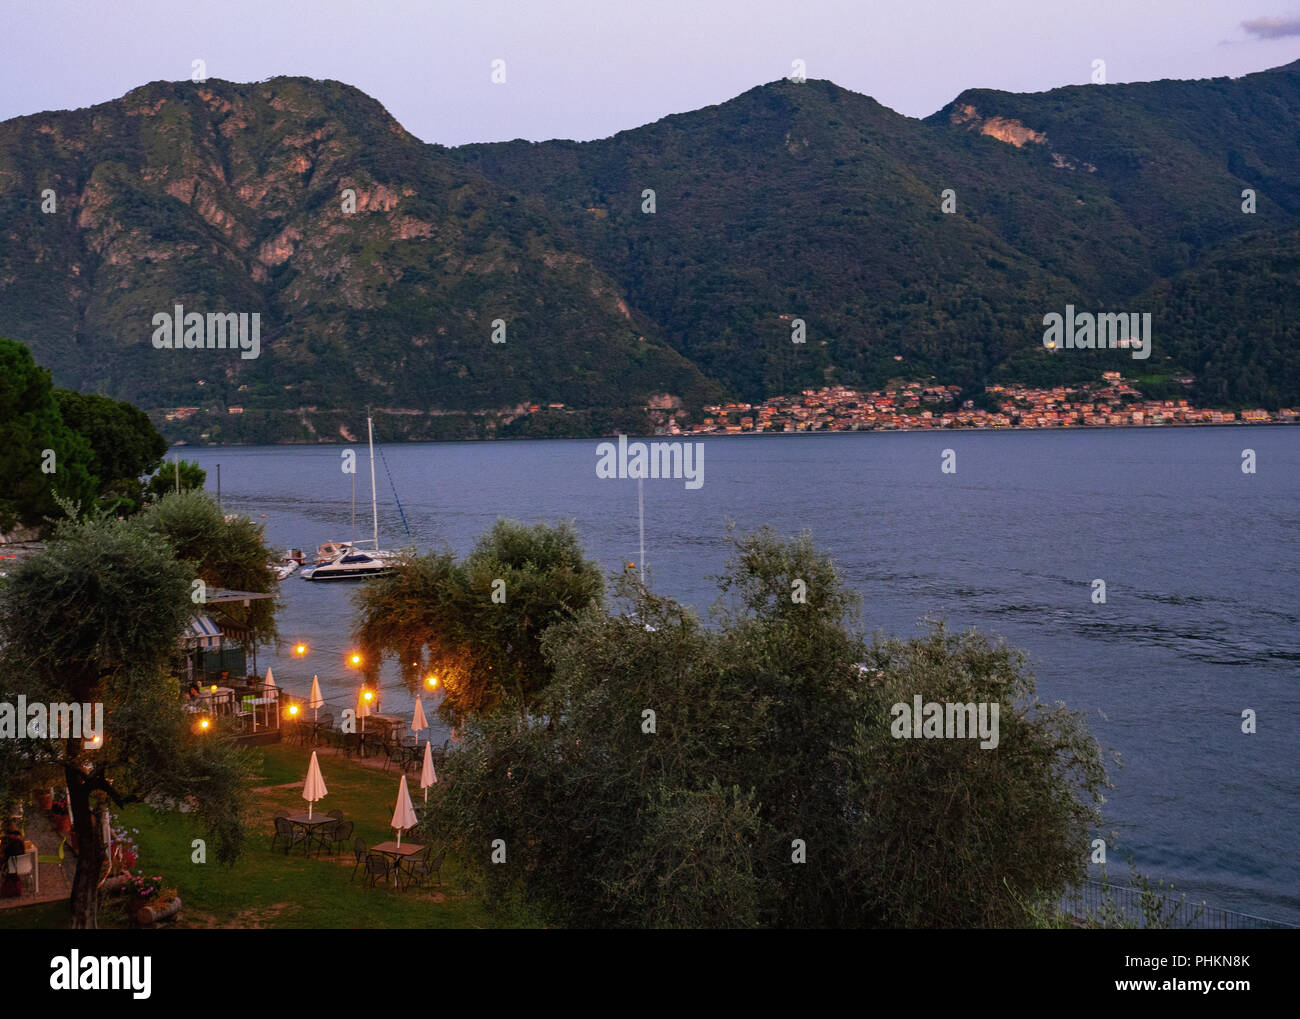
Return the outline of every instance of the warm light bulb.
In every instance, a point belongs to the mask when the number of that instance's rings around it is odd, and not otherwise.
[[[360,654],[353,654],[350,658],[351,664],[355,666],[360,664],[362,660]]]
[[[300,656],[305,655],[308,649],[306,644],[298,644],[295,648],[295,653]]]
[[[291,705],[288,712],[292,715],[296,715],[298,712],[298,705]]]
[[[206,730],[209,726],[209,722],[206,718],[200,721],[200,728]]]
[[[430,675],[426,680],[427,684],[432,687],[436,687],[437,683],[437,677]]]
[[[372,692],[367,690],[364,694],[364,700],[368,701],[372,700],[373,696]]]

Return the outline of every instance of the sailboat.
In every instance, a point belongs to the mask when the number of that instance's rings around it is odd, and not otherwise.
[[[373,539],[345,542],[331,541],[319,546],[316,564],[301,570],[302,579],[310,581],[347,580],[386,575],[394,572],[393,562],[397,553],[379,549],[373,437],[373,422],[368,412],[367,416],[372,500]]]

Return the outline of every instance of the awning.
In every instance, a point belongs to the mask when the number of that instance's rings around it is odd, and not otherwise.
[[[271,593],[248,592],[221,588],[208,588],[205,597],[205,603],[210,604],[229,602],[242,602],[247,606],[251,601],[256,600],[270,599],[276,596]]]
[[[200,616],[191,621],[180,639],[182,646],[188,650],[201,649],[215,649],[219,647],[223,633],[209,616]]]

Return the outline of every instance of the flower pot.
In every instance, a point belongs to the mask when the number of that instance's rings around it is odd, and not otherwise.
[[[41,791],[36,794],[37,803],[40,809],[47,812],[51,810],[53,806],[53,794],[49,791]]]
[[[54,826],[56,831],[61,834],[66,834],[70,832],[72,827],[71,819],[66,815],[56,815],[54,821]]]

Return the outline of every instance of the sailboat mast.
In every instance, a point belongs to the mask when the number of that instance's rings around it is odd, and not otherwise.
[[[377,499],[373,450],[373,424],[368,410],[368,425],[370,468],[372,491],[372,506],[374,549],[379,549],[378,534]]]

